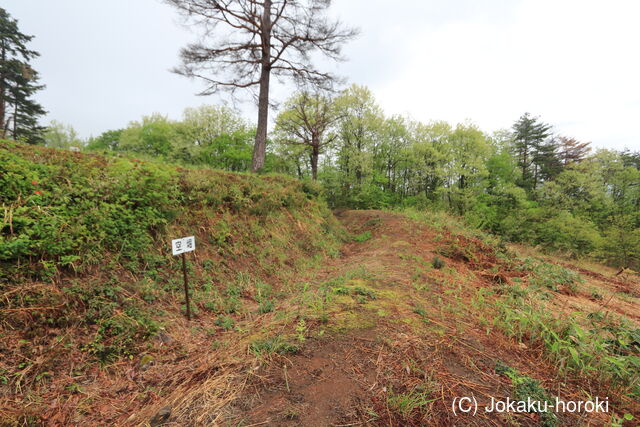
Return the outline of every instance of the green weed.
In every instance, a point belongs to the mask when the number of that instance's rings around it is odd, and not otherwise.
[[[372,235],[371,231],[366,231],[364,232],[353,236],[353,239],[354,241],[359,243],[363,243],[371,239]]]
[[[261,314],[269,313],[274,311],[275,309],[275,305],[272,299],[262,299],[262,300],[259,304],[258,311]]]
[[[235,324],[235,322],[233,318],[229,316],[221,316],[216,319],[215,324],[217,326],[224,328],[225,330],[229,330],[234,328]]]
[[[436,255],[433,259],[431,264],[433,268],[438,269],[442,269],[445,265],[445,261],[440,258],[437,256]]]
[[[274,337],[262,340],[256,340],[249,345],[249,350],[257,356],[262,356],[275,353],[284,354],[293,354],[299,352],[299,347],[288,342],[280,336]]]
[[[526,375],[522,375],[514,369],[499,361],[497,361],[495,370],[498,374],[506,376],[511,380],[513,388],[513,396],[516,401],[526,401],[529,399],[535,402],[549,402],[552,406],[553,402],[552,399],[544,388],[540,384],[539,382]],[[551,427],[559,425],[558,419],[552,411],[543,411],[539,413],[541,420],[541,425],[547,427]]]
[[[573,271],[556,264],[542,262],[535,264],[532,268],[532,273],[529,279],[530,284],[537,287],[543,287],[557,292],[563,289],[572,293],[575,293],[577,289],[577,284],[581,283],[582,281],[579,274]]]
[[[390,409],[399,414],[403,417],[408,418],[415,410],[424,411],[429,403],[434,401],[437,399],[428,399],[430,393],[414,390],[407,393],[394,394],[391,390],[387,397],[387,403]]]

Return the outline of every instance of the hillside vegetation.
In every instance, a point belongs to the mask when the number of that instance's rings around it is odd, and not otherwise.
[[[368,87],[357,84],[358,75],[338,77],[316,59],[343,61],[343,46],[361,33],[330,12],[331,0],[258,1],[165,0],[198,37],[179,51],[181,63],[171,71],[203,84],[198,95],[215,95],[221,104],[186,108],[180,118],[155,112],[85,139],[106,123],[124,122],[108,102],[128,102],[163,77],[137,52],[133,55],[146,64],[127,81],[137,89],[99,101],[45,97],[52,105],[39,105],[41,83],[33,40],[6,9],[0,10],[0,426],[197,426],[272,427],[433,426],[638,426],[640,411],[640,155],[619,118],[630,117],[630,102],[606,113],[597,127],[585,122],[584,107],[556,117],[556,125],[537,115],[484,105],[484,123],[514,120],[508,128],[488,130],[468,119],[454,124],[423,115],[456,115],[437,95],[457,96],[456,103],[473,107],[474,87],[439,78],[436,96],[421,96],[418,90],[430,87],[428,74],[392,95],[423,118],[387,113]],[[85,88],[128,83],[85,73],[60,72],[44,77],[50,86],[64,87],[69,77]],[[186,100],[165,81],[162,99],[140,95],[128,109],[134,113]],[[532,103],[530,88],[543,87],[544,72],[521,81],[517,105]],[[394,43],[395,73],[416,59],[400,37]],[[74,46],[55,42],[42,58],[50,71]],[[227,104],[246,95],[255,100],[255,123]],[[15,7],[39,33],[62,19],[39,19],[29,8]],[[74,115],[81,132],[49,115],[66,109],[91,109],[91,113]],[[195,236],[196,250],[173,257],[171,240]],[[106,65],[120,66],[107,36],[101,48],[92,49]],[[166,14],[140,7],[151,35]],[[384,8],[384,14],[413,7],[405,2]],[[68,7],[79,26],[83,11]],[[113,5],[112,18],[129,17]],[[508,32],[520,26],[501,23],[497,27]],[[562,38],[546,38],[565,51]],[[625,141],[633,147],[613,150]],[[573,50],[593,55],[592,48]]]
[[[67,401],[58,395],[79,393],[86,378],[99,374],[105,365],[129,359],[138,363],[140,354],[153,354],[158,337],[166,326],[181,319],[185,309],[179,257],[171,257],[170,239],[195,234],[198,250],[188,257],[193,309],[198,318],[206,319],[198,330],[185,329],[186,336],[231,328],[238,316],[274,311],[283,287],[296,271],[318,262],[324,256],[336,256],[338,224],[319,197],[319,187],[277,175],[261,177],[205,170],[193,170],[126,158],[107,158],[36,147],[5,141],[0,142],[0,203],[3,209],[0,246],[0,377],[3,401],[10,405],[1,412],[3,422],[35,421],[30,414],[42,414],[43,406]]]
[[[530,247],[510,245],[442,212],[409,209],[395,212],[375,210],[329,212],[317,185],[277,175],[258,176],[199,169],[186,169],[150,161],[91,155],[4,142],[0,146],[0,197],[4,212],[0,246],[1,278],[0,287],[0,425],[161,425],[164,421],[178,425],[450,425],[457,422],[479,425],[629,425],[640,417],[640,320],[638,306],[640,279],[631,272],[618,275],[609,267],[542,255]],[[609,413],[523,413],[454,415],[450,409],[454,398],[475,395],[484,409],[492,398],[589,400],[609,398]],[[170,239],[195,234],[198,249],[187,256],[195,319],[186,321],[180,259],[170,255]]]
[[[502,236],[505,240],[527,244],[576,258],[586,257],[615,266],[638,269],[640,263],[640,152],[606,149],[591,150],[590,143],[559,134],[539,117],[524,113],[510,128],[488,134],[472,123],[422,122],[406,117],[386,114],[369,89],[354,84],[334,97],[297,93],[286,102],[276,120],[264,170],[281,172],[302,179],[316,179],[326,190],[327,202],[333,208],[380,209],[403,207],[445,211],[464,218],[471,225]],[[174,121],[157,114],[132,123],[126,129],[109,131],[83,145],[79,140],[72,143],[88,151],[129,154],[201,167],[210,167],[244,172],[250,169],[255,130],[236,113],[222,107],[204,106],[197,109],[187,109],[182,120]],[[72,142],[68,132],[58,132],[52,127],[46,144],[55,147],[69,146]],[[59,144],[58,139],[67,140],[68,144]]]

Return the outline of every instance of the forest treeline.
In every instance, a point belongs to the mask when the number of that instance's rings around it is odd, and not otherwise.
[[[416,207],[422,209],[443,209],[463,217],[472,225],[498,234],[510,241],[524,242],[577,256],[588,255],[615,265],[637,267],[640,263],[640,152],[590,149],[589,143],[555,133],[550,125],[529,114],[522,115],[510,129],[487,134],[470,122],[453,125],[443,122],[422,123],[403,116],[387,116],[366,87],[354,85],[340,92],[329,91],[325,84],[335,80],[331,75],[319,72],[305,59],[312,50],[339,60],[341,45],[356,36],[357,30],[329,24],[325,15],[328,3],[315,10],[314,20],[308,20],[303,10],[284,2],[281,8],[243,10],[256,25],[249,37],[259,36],[279,52],[260,74],[259,125],[247,121],[227,107],[205,106],[185,110],[182,120],[171,120],[157,113],[130,123],[126,128],[109,131],[83,142],[71,126],[53,121],[46,129],[37,122],[46,111],[33,98],[43,87],[31,63],[39,54],[27,47],[34,37],[19,32],[17,21],[0,7],[0,105],[0,138],[54,147],[152,158],[174,163],[242,172],[246,171],[277,172],[321,183],[331,207],[370,208]],[[268,113],[268,79],[270,71],[282,77],[280,71],[316,90],[296,93],[281,106],[267,145],[264,140]],[[201,58],[183,50],[181,75],[199,65],[208,69],[217,61],[227,61],[228,47],[219,46]],[[231,25],[231,30],[243,32],[227,20],[227,7],[215,2],[206,6],[213,14],[212,19]],[[218,86],[244,87],[258,82],[238,82],[232,74],[231,80],[206,80],[213,85],[202,93],[215,93]],[[241,64],[257,62],[250,42],[242,52],[232,57]],[[193,0],[171,0],[179,10],[192,11]],[[273,26],[263,17],[272,13],[289,17]],[[282,41],[282,33],[292,37],[293,49],[288,60],[281,56],[292,44]],[[305,28],[305,37],[299,46],[297,32]],[[269,67],[284,60],[286,65],[271,71]],[[250,67],[247,76],[259,68]],[[295,56],[303,62],[290,62]]]
[[[615,265],[634,267],[640,263],[640,153],[602,149],[593,151],[589,144],[555,133],[550,125],[529,114],[522,115],[510,129],[487,134],[471,123],[451,124],[444,122],[422,123],[406,117],[386,115],[367,88],[354,85],[335,95],[303,92],[295,94],[281,108],[270,138],[264,172],[284,173],[302,179],[316,179],[324,187],[327,200],[333,207],[366,208],[416,207],[422,209],[442,209],[463,217],[474,226],[499,234],[507,241],[523,242],[575,256],[590,256]],[[147,116],[123,129],[109,131],[87,141],[81,141],[70,127],[54,123],[45,135],[46,145],[64,148],[74,146],[87,150],[160,158],[166,161],[242,172],[250,170],[255,128],[234,111],[224,107],[204,106],[185,110],[182,120],[173,121],[162,115]]]

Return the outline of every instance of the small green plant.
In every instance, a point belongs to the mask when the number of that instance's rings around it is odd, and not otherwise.
[[[429,393],[413,390],[412,392],[396,394],[391,391],[387,397],[387,401],[389,408],[398,413],[404,418],[408,418],[414,411],[418,410],[423,411],[427,405],[437,399],[428,400]]]
[[[363,287],[357,286],[356,286],[352,288],[352,290],[353,294],[364,297],[371,300],[375,300],[376,296],[375,292],[369,289]]]
[[[353,236],[353,239],[354,241],[359,243],[363,243],[371,239],[372,235],[371,231],[366,231],[364,232]]]
[[[235,322],[233,318],[229,316],[221,316],[216,319],[215,324],[217,326],[224,328],[225,330],[229,330],[234,328],[235,324]]]
[[[438,269],[442,269],[445,265],[445,261],[439,257],[438,256],[434,256],[434,257],[431,264],[433,268]]]
[[[249,350],[257,356],[262,356],[275,353],[284,354],[293,354],[299,352],[299,347],[289,343],[280,336],[274,337],[262,340],[256,340],[249,345]]]
[[[425,323],[428,323],[429,322],[428,315],[427,311],[420,305],[416,305],[413,310],[413,313],[418,314],[422,319]]]
[[[603,297],[599,290],[595,288],[591,288],[591,297],[593,300],[600,301],[604,298]]]
[[[529,279],[530,284],[537,287],[544,287],[556,292],[560,291],[562,289],[572,293],[575,293],[577,289],[577,284],[583,282],[579,274],[574,271],[570,270],[559,265],[545,262],[541,262],[532,267],[532,273]]]
[[[208,272],[213,272],[215,269],[215,263],[213,260],[207,259],[202,262],[202,267]]]
[[[374,291],[365,287],[355,285],[357,286],[342,286],[334,287],[333,290],[334,293],[340,295],[352,295],[361,302],[363,303],[369,300],[374,300],[377,298]]]
[[[541,386],[539,382],[526,375],[522,375],[512,368],[500,361],[497,361],[495,371],[499,374],[507,377],[512,381],[514,399],[520,401],[526,401],[529,399],[535,402],[546,402],[553,403],[551,398],[545,389]],[[550,411],[544,411],[539,413],[543,426],[547,427],[551,427],[559,425],[557,417]]]
[[[626,413],[621,417],[616,416],[618,415],[612,415],[611,420],[611,427],[623,427],[624,423],[626,422],[630,422],[634,420],[634,416],[632,414]]]
[[[242,291],[240,287],[236,285],[231,284],[227,286],[226,293],[226,298],[224,302],[224,308],[225,312],[230,313],[236,313],[240,309],[241,303],[241,299],[240,301]]]
[[[295,420],[299,418],[300,417],[300,413],[298,409],[294,408],[289,408],[283,412],[283,417],[288,420]]]
[[[296,337],[299,342],[304,342],[306,339],[307,326],[305,321],[302,317],[298,322],[296,326]]]
[[[83,391],[82,387],[78,384],[74,382],[65,386],[65,388],[67,391],[73,394],[82,393]]]
[[[254,287],[255,285],[256,300],[260,301],[262,299],[267,298],[271,296],[273,292],[271,286],[268,284],[260,281],[256,281]]]
[[[333,292],[339,295],[349,295],[351,291],[348,287],[339,286],[334,288],[333,287]]]
[[[269,313],[274,311],[275,309],[275,305],[272,299],[264,299],[259,303],[258,312],[261,314]]]

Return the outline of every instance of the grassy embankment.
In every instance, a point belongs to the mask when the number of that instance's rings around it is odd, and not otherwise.
[[[165,406],[171,406],[171,421],[184,425],[273,423],[283,425],[327,421],[409,425],[446,424],[456,421],[450,410],[451,399],[465,395],[545,399],[556,395],[577,400],[608,396],[613,412],[586,420],[621,424],[624,416],[639,416],[640,386],[638,280],[614,277],[615,271],[600,266],[598,272],[524,248],[505,245],[498,238],[469,229],[446,215],[430,212],[346,212],[339,218],[352,237],[340,244],[346,233],[318,197],[319,189],[285,177],[241,175],[207,170],[187,170],[151,162],[76,154],[3,142],[0,146],[0,201],[4,210],[0,247],[0,424],[145,424]],[[169,239],[195,233],[199,248],[189,259],[195,320],[185,321],[179,258],[170,256]],[[474,422],[558,425],[584,422],[580,414],[510,414],[505,418],[470,419]],[[314,377],[322,360],[336,361],[332,373]],[[335,409],[335,397],[342,399],[343,408]]]
[[[49,420],[66,423],[79,422],[85,416],[107,422],[116,420],[119,411],[102,411],[97,403],[119,398],[118,388],[127,387],[135,402],[121,409],[131,411],[165,393],[151,386],[132,386],[130,370],[166,363],[164,377],[181,368],[173,359],[215,348],[225,331],[237,331],[243,321],[279,316],[264,329],[288,324],[287,314],[279,313],[279,306],[297,272],[314,267],[325,257],[337,255],[339,226],[319,197],[319,188],[281,176],[257,176],[188,169],[125,158],[108,158],[35,147],[0,141],[0,202],[3,212],[0,240],[0,424],[18,424]],[[180,260],[170,254],[170,239],[195,234],[198,250],[187,257],[195,322],[186,324]],[[268,330],[240,331],[238,337],[251,341],[250,335],[268,335]]]

